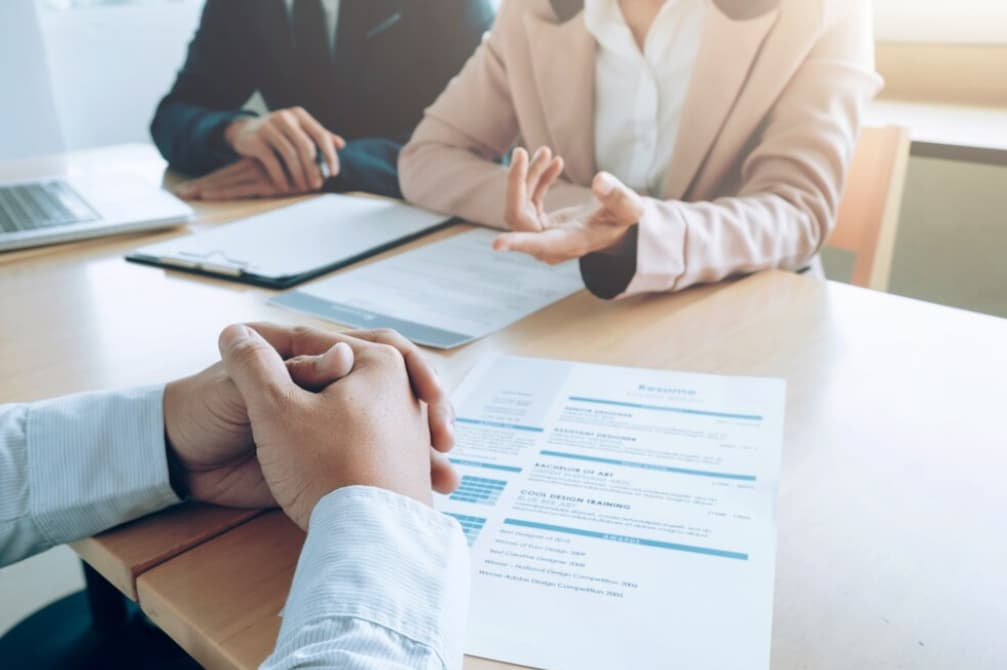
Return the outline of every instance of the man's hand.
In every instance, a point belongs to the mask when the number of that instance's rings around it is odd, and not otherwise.
[[[167,445],[173,458],[183,468],[184,484],[193,499],[217,504],[242,507],[270,507],[276,504],[262,476],[244,402],[222,364],[218,363],[197,375],[168,384],[165,389],[164,406]],[[415,395],[426,405],[431,439],[429,472],[435,489],[449,494],[458,484],[457,474],[440,452],[450,451],[454,444],[454,414],[452,406],[433,369],[416,346],[393,331],[359,331],[346,334],[266,324],[255,324],[284,359],[289,374],[299,386],[309,391],[317,391],[347,374],[353,367],[353,350],[348,343],[360,340],[383,344],[396,348],[404,358]]]
[[[418,347],[394,330],[386,329],[338,332],[324,331],[303,327],[288,328],[266,323],[253,323],[249,326],[260,335],[285,359],[294,359],[313,356],[325,351],[337,343],[342,342],[354,347],[362,340],[370,343],[386,345],[395,349],[402,355],[415,396],[426,405],[432,446],[437,452],[448,452],[454,445],[454,410],[447,393],[441,384],[434,369]],[[435,470],[435,489],[450,492],[455,486],[440,485],[436,478],[439,473]]]
[[[183,471],[185,488],[193,499],[227,506],[246,507],[269,507],[275,504],[256,458],[248,416],[243,399],[220,362],[195,375],[167,384],[164,395],[164,416],[167,447]],[[310,389],[323,387],[347,374],[353,366],[353,352],[345,343],[335,343],[318,356],[305,356],[286,362],[287,373],[300,385]]]
[[[323,182],[323,177],[316,163],[316,153],[320,151],[328,167],[331,178],[338,175],[340,167],[337,151],[345,146],[343,138],[327,130],[303,108],[296,107],[276,111],[261,117],[236,119],[225,129],[224,139],[239,155],[255,159],[262,165],[272,184],[280,194],[301,193],[321,189]]]
[[[549,148],[539,148],[529,165],[528,153],[519,147],[514,153],[509,175],[505,220],[513,232],[498,235],[493,245],[495,250],[524,252],[546,263],[555,264],[581,257],[589,253],[617,248],[624,240],[630,228],[638,223],[644,212],[644,199],[610,174],[602,171],[595,178],[591,187],[598,204],[567,208],[548,213],[544,209],[544,197],[562,170],[562,159],[553,156]]]
[[[403,355],[393,346],[353,339],[348,343],[354,354],[353,372],[316,394],[303,390],[292,381],[279,351],[256,331],[244,325],[234,325],[222,331],[219,344],[224,365],[245,401],[263,475],[278,504],[295,523],[306,530],[312,510],[321,498],[338,488],[354,485],[381,487],[431,505],[430,435],[423,405],[414,394]]]
[[[277,197],[288,194],[276,188],[260,162],[253,158],[245,158],[199,178],[183,182],[174,188],[174,192],[180,197],[192,200],[217,201],[251,198]]]

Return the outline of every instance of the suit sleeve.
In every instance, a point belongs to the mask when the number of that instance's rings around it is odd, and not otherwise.
[[[191,175],[201,175],[234,161],[237,157],[223,141],[223,131],[232,120],[252,113],[241,110],[241,106],[257,88],[254,77],[259,68],[254,62],[250,62],[249,34],[245,27],[250,12],[232,0],[207,0],[200,24],[189,46],[186,60],[171,90],[158,105],[151,126],[151,133],[155,144],[173,169]]]
[[[399,166],[402,189],[407,200],[425,208],[459,217],[471,222],[497,228],[506,228],[503,215],[507,183],[507,171],[500,161],[519,140],[520,130],[511,92],[505,50],[500,46],[521,30],[522,2],[507,0],[503,5],[490,33],[458,76],[454,78],[426,114],[400,157]],[[552,209],[591,202],[591,190],[565,181],[555,183],[547,198],[547,206]]]
[[[488,0],[436,0],[422,4],[426,28],[423,32],[421,50],[432,50],[428,64],[420,73],[412,73],[407,66],[402,71],[424,77],[425,105],[431,104],[456,75],[478,46],[483,35],[492,25],[494,12]],[[325,190],[333,192],[349,192],[360,191],[402,199],[398,169],[399,153],[413,131],[412,127],[405,129],[401,136],[392,138],[363,138],[350,141],[340,153],[340,175],[326,183]]]
[[[398,154],[409,135],[404,135],[394,138],[364,138],[348,141],[345,147],[339,152],[340,174],[326,181],[324,191],[335,193],[362,192],[396,198],[402,198],[397,169]]]
[[[865,107],[880,87],[880,79],[874,72],[872,30],[869,2],[852,2],[841,19],[826,29],[771,111],[758,143],[742,163],[742,188],[737,196],[701,202],[664,201],[649,198],[627,254],[591,254],[581,259],[581,269],[587,288],[600,297],[610,298],[646,292],[675,291],[699,283],[715,282],[727,277],[772,268],[796,270],[807,264],[820,250],[835,225],[835,216]]]

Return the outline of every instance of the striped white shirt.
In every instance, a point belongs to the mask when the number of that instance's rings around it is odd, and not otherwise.
[[[311,516],[307,538],[295,573],[275,651],[262,666],[264,670],[299,668],[345,668],[351,670],[460,668],[469,590],[468,548],[457,522],[411,499],[370,487],[347,487],[322,498]],[[74,541],[179,502],[169,484],[164,438],[162,386],[121,392],[84,394],[36,403],[0,406],[0,567],[58,544]]]

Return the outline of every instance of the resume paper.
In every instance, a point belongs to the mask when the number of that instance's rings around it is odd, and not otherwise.
[[[775,560],[775,511],[782,444],[785,386],[782,380],[714,376],[502,356],[482,363],[467,377],[455,396],[457,445],[450,456],[462,476],[459,488],[449,496],[438,496],[437,507],[460,522],[472,548],[473,592],[466,653],[538,668],[582,670],[621,668],[753,669],[769,668]]]
[[[497,331],[584,288],[576,261],[550,266],[523,254],[494,252],[491,247],[496,231],[478,229],[434,242],[387,259],[318,281],[272,299],[271,303],[351,326],[363,328],[394,328],[414,342],[437,348],[452,348]]]

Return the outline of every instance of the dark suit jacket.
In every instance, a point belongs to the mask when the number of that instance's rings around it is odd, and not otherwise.
[[[396,166],[399,151],[428,107],[470,56],[494,18],[489,0],[341,0],[333,66],[324,79],[304,73],[295,60],[288,13],[284,0],[207,0],[199,27],[189,46],[187,59],[170,92],[158,106],[150,129],[155,143],[173,168],[191,175],[203,175],[238,158],[223,141],[223,130],[232,120],[247,112],[239,108],[258,90],[271,110],[301,105],[331,131],[343,136],[349,143],[340,153],[341,174],[326,184],[326,191],[364,191],[400,197]]]

